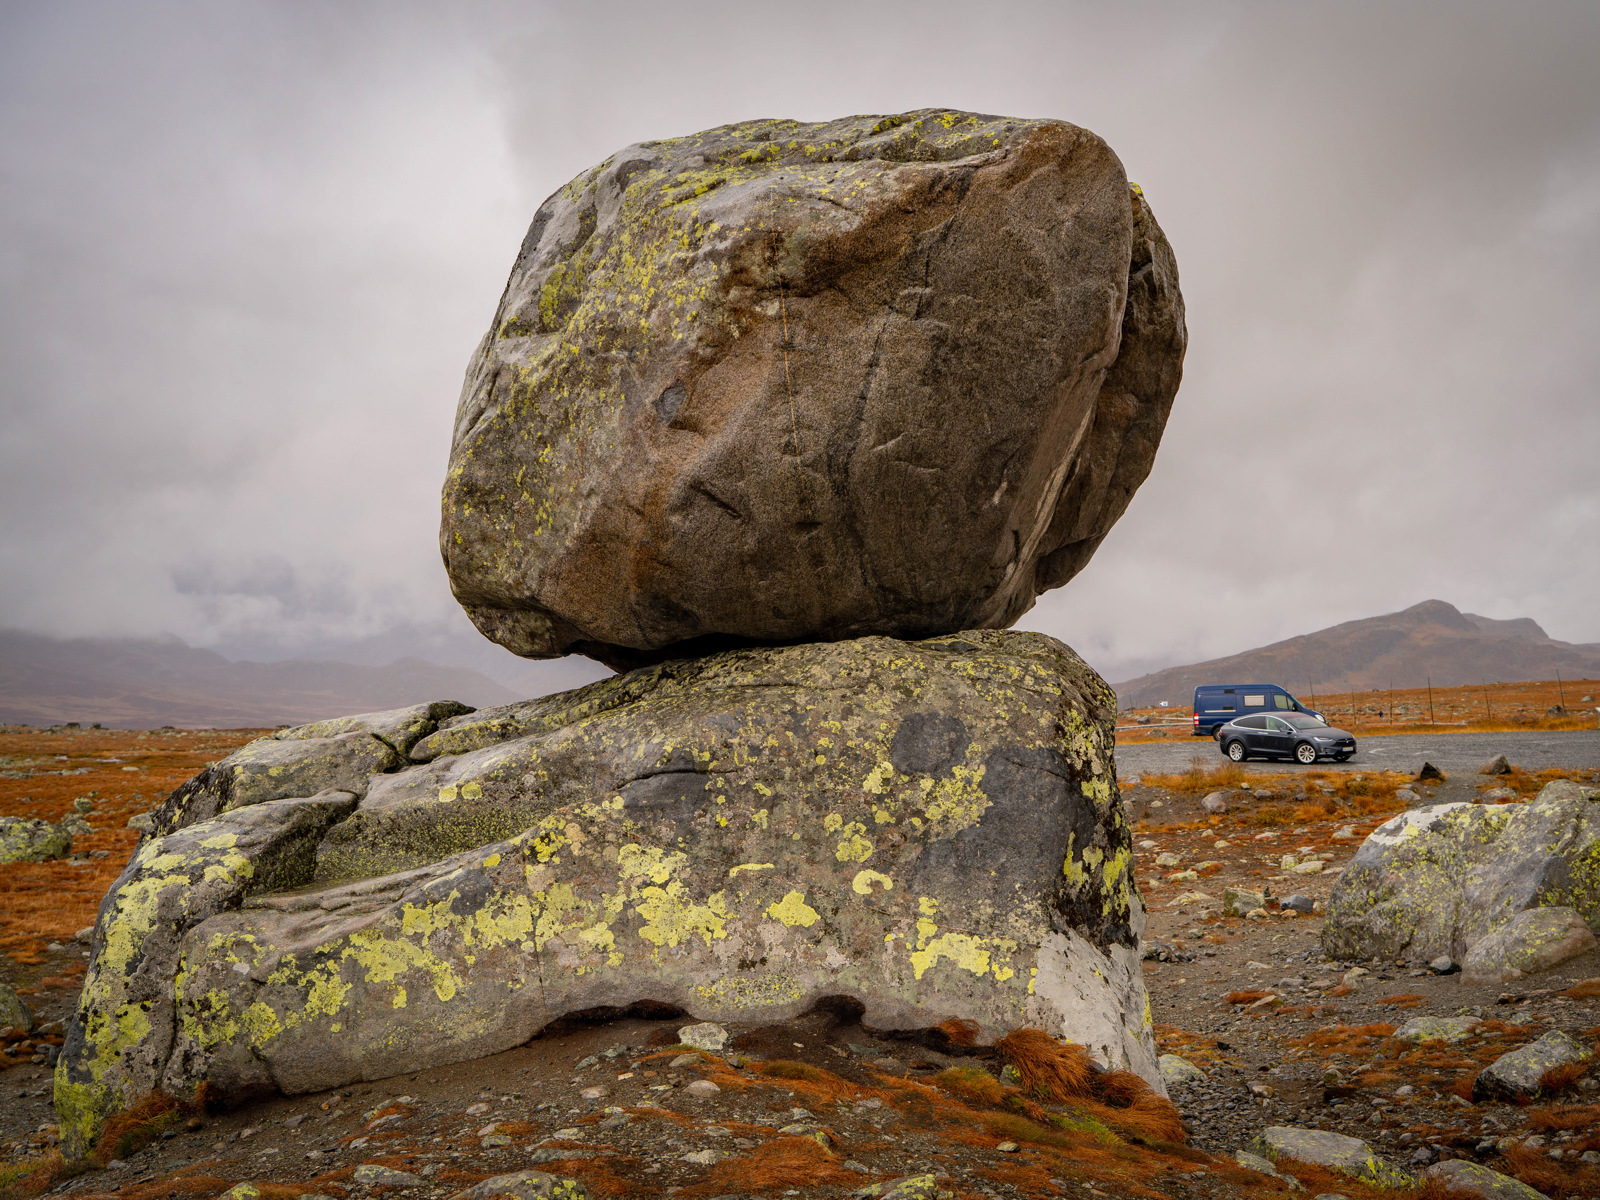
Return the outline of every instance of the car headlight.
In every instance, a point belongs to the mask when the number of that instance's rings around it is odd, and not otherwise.
[[[1314,736],[1314,740],[1318,742],[1330,742],[1334,740],[1332,737],[1318,736]]]

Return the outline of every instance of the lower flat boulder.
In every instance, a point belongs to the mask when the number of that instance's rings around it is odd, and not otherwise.
[[[71,1025],[55,1083],[65,1154],[81,1158],[107,1115],[152,1090],[226,1098],[304,1093],[498,1053],[567,1013],[654,1001],[706,1022],[768,1023],[796,1016],[827,996],[853,996],[863,1006],[863,1022],[884,1029],[926,1028],[953,1017],[977,1022],[987,1037],[1031,1025],[1082,1044],[1104,1065],[1137,1071],[1162,1094],[1137,947],[1144,911],[1132,886],[1130,833],[1116,798],[1112,691],[1073,652],[1047,636],[994,630],[907,642],[880,637],[676,659],[567,694],[476,713],[431,717],[432,729],[406,746],[404,765],[372,755],[370,775],[356,776],[349,755],[336,771],[307,770],[315,796],[262,798],[193,790],[145,840],[101,907],[80,1007]],[[398,746],[359,727],[273,738],[326,764],[338,738],[377,738],[398,758]],[[211,770],[211,780],[250,778],[226,760]],[[262,747],[243,747],[241,763],[262,762]]]
[[[1407,810],[1371,832],[1341,876],[1328,901],[1321,943],[1327,955],[1340,959],[1430,959],[1443,955],[1462,962],[1469,948],[1524,910],[1557,906],[1573,909],[1592,930],[1600,923],[1600,790],[1560,779],[1546,785],[1530,803],[1513,805],[1435,804]]]

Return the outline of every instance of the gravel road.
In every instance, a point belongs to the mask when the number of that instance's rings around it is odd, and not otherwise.
[[[1515,766],[1530,770],[1552,767],[1575,769],[1600,768],[1600,729],[1595,730],[1486,733],[1438,733],[1358,738],[1357,755],[1345,764],[1324,761],[1309,769],[1291,761],[1251,762],[1244,764],[1247,770],[1275,774],[1311,770],[1394,770],[1414,774],[1426,760],[1447,773],[1473,772],[1496,755],[1504,753]],[[1147,743],[1119,746],[1115,754],[1119,778],[1150,772],[1173,773],[1185,771],[1196,754],[1206,759],[1208,768],[1223,761],[1215,740],[1203,737],[1193,737],[1177,743]]]

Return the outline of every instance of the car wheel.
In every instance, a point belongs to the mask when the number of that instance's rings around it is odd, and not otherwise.
[[[1242,741],[1236,739],[1229,741],[1225,748],[1226,755],[1234,762],[1244,762],[1248,756],[1246,749]]]
[[[1295,748],[1294,756],[1297,761],[1304,765],[1311,765],[1317,760],[1317,751],[1311,743],[1302,742]]]

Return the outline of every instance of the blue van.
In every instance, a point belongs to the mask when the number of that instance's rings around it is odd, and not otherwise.
[[[1214,736],[1219,727],[1240,716],[1261,712],[1299,712],[1322,720],[1321,714],[1304,706],[1282,687],[1270,684],[1203,685],[1194,689],[1192,735]]]

